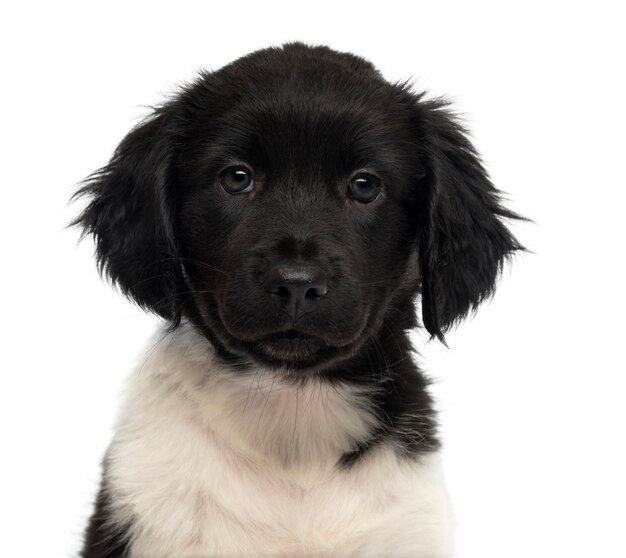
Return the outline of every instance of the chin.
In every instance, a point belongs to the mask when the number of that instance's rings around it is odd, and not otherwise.
[[[278,367],[283,366],[300,368],[309,366],[317,362],[321,363],[328,360],[327,355],[332,352],[332,348],[326,345],[318,338],[301,334],[296,330],[289,330],[268,336],[261,339],[251,347],[252,356],[263,355],[270,360],[270,364]]]
[[[76,196],[87,201],[73,224],[94,239],[98,269],[138,306],[161,317],[162,324],[131,377],[112,443],[104,458],[101,487],[85,535],[82,558],[248,557],[353,557],[380,556],[441,558],[452,555],[452,515],[439,460],[440,440],[427,378],[414,360],[409,334],[418,327],[445,344],[445,334],[493,295],[502,268],[522,246],[508,230],[508,221],[522,218],[503,206],[500,191],[493,185],[467,132],[452,115],[445,100],[432,100],[404,84],[390,83],[364,58],[323,47],[293,43],[254,52],[216,71],[200,73],[123,138],[109,163],[85,180]]]
[[[280,333],[268,336],[249,346],[248,353],[252,360],[277,369],[281,369],[287,372],[296,372],[312,374],[321,373],[333,364],[349,358],[356,350],[356,342],[348,345],[339,347],[331,345],[318,338],[301,334],[293,329]]]

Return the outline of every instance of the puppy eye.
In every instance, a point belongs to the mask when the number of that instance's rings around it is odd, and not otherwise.
[[[229,167],[220,173],[219,181],[222,188],[228,193],[232,195],[237,195],[250,192],[254,187],[254,181],[251,172],[242,167]]]
[[[381,191],[381,187],[380,180],[374,176],[367,174],[359,174],[352,178],[348,187],[350,195],[362,203],[370,203],[377,199]]]

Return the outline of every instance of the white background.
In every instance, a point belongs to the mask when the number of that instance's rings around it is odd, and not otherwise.
[[[425,368],[435,379],[445,445],[445,466],[458,519],[457,557],[481,558],[626,556],[626,503],[624,319],[624,166],[626,111],[624,19],[617,2],[493,2],[386,2],[237,2],[105,3],[23,2],[2,10],[0,36],[1,227],[2,339],[0,386],[0,520],[3,557],[75,557],[99,476],[99,461],[109,440],[120,386],[155,323],[99,280],[93,264],[91,242],[77,243],[77,232],[63,230],[78,208],[67,203],[76,183],[107,161],[115,145],[151,104],[202,68],[214,69],[254,49],[297,39],[355,52],[372,60],[390,80],[413,79],[417,88],[449,96],[466,119],[496,184],[510,195],[511,207],[536,221],[514,229],[534,253],[519,257],[502,281],[495,299],[449,337],[449,350],[416,334]]]

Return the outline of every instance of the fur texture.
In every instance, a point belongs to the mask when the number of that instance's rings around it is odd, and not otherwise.
[[[389,84],[367,60],[321,47],[291,44],[253,53],[184,87],[122,141],[109,164],[89,178],[79,193],[90,201],[74,223],[95,238],[99,268],[135,302],[165,318],[164,338],[133,375],[114,439],[105,461],[103,481],[82,554],[86,558],[120,557],[379,556],[441,557],[450,555],[448,506],[437,463],[436,422],[425,378],[413,361],[407,332],[418,324],[414,301],[421,294],[422,321],[431,335],[444,341],[444,333],[492,294],[503,263],[521,247],[502,221],[519,217],[504,208],[463,128],[440,101],[429,101],[403,84]]]
[[[147,558],[219,556],[230,557],[268,556],[383,556],[391,550],[390,556],[448,556],[450,525],[448,503],[436,456],[429,455],[417,460],[403,460],[391,443],[383,444],[351,469],[335,467],[341,455],[370,437],[377,424],[366,391],[349,384],[332,385],[317,381],[301,386],[284,380],[278,372],[257,369],[244,376],[225,371],[206,340],[184,326],[157,341],[158,346],[131,377],[116,433],[106,461],[106,484],[113,497],[110,528],[119,528],[133,547],[132,556]]]

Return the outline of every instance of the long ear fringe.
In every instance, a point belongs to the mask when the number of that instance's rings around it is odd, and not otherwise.
[[[140,306],[171,321],[174,326],[180,322],[180,311],[176,300],[182,278],[177,247],[173,232],[171,202],[168,198],[169,162],[172,157],[172,148],[166,132],[166,107],[162,107],[132,130],[119,145],[109,163],[89,176],[81,185],[70,200],[87,199],[87,204],[69,226],[81,228],[81,239],[91,235],[95,242],[97,266],[100,274]]]
[[[422,304],[423,322],[424,326],[430,335],[430,339],[438,339],[444,346],[448,346],[446,341],[445,334],[456,327],[463,321],[474,316],[482,304],[492,299],[495,294],[495,290],[497,283],[505,268],[511,266],[516,252],[529,252],[529,250],[514,239],[516,243],[514,247],[507,253],[503,255],[499,263],[493,285],[490,289],[482,291],[478,297],[471,301],[465,311],[447,322],[442,323],[438,316]],[[423,281],[422,291],[430,288],[424,285]],[[530,221],[523,217],[518,218],[523,221]]]
[[[445,343],[445,333],[469,315],[474,313],[482,303],[493,296],[497,280],[515,253],[526,250],[505,225],[506,220],[527,220],[504,206],[501,194],[491,182],[478,154],[468,137],[467,131],[448,109],[448,104],[443,100],[421,101],[421,96],[415,99],[422,141],[425,142],[429,171],[422,185],[425,189],[421,219],[423,223],[420,250],[422,309],[424,326],[430,334]]]

